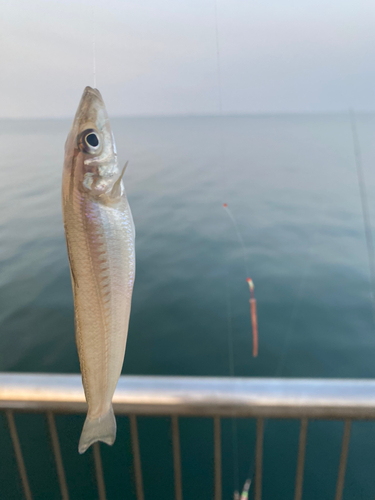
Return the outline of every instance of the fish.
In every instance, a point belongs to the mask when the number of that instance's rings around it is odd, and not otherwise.
[[[95,442],[100,441],[112,445],[116,438],[116,422],[111,401],[122,370],[125,353],[135,273],[135,228],[124,186],[123,179],[127,164],[121,169],[118,164],[115,142],[104,101],[99,91],[87,86],[84,91],[66,141],[62,181],[62,210],[74,301],[75,335],[84,391],[88,409],[79,442],[78,450],[81,455]]]

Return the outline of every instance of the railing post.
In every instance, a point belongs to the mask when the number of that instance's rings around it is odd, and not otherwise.
[[[106,500],[106,494],[104,477],[101,457],[100,450],[100,443],[96,441],[93,445],[93,451],[95,466],[97,484],[99,496],[99,500]]]
[[[295,488],[295,500],[301,500],[302,498],[303,483],[304,471],[305,460],[306,448],[308,420],[308,418],[302,418],[300,426],[299,445],[297,463],[296,477]]]
[[[215,500],[222,500],[222,470],[221,459],[222,461],[221,454],[221,426],[220,417],[216,416],[214,418],[214,459],[215,481]]]
[[[335,500],[341,500],[343,494],[346,470],[347,461],[349,448],[350,437],[351,425],[351,419],[345,420],[342,442],[342,445],[340,459],[338,475]]]
[[[144,500],[143,484],[141,464],[141,460],[139,443],[137,423],[136,415],[132,414],[129,416],[130,424],[131,436],[134,466],[135,480],[136,486],[137,500]]]
[[[54,453],[56,465],[62,500],[69,500],[69,495],[66,480],[64,468],[62,459],[60,446],[57,432],[56,425],[53,413],[50,410],[47,414],[47,419],[51,438],[53,451]]]
[[[256,445],[255,468],[255,494],[254,496],[255,500],[261,500],[262,494],[262,471],[263,449],[264,420],[263,418],[258,418],[256,424]]]
[[[178,416],[173,414],[171,418],[172,428],[172,439],[173,449],[174,471],[175,493],[175,500],[183,500],[182,491],[182,484],[181,461],[180,442],[179,433],[179,429]]]
[[[6,413],[7,418],[11,437],[15,453],[19,471],[23,487],[26,500],[32,500],[32,496],[27,475],[26,469],[19,440],[15,422],[13,412],[9,409]]]

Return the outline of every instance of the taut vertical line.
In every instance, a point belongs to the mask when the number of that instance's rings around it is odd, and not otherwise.
[[[218,21],[217,4],[216,0],[214,0],[215,22],[216,47],[217,59],[217,67],[218,89],[218,105],[219,115],[223,114],[222,113],[222,109],[221,80],[221,75],[220,54],[219,38],[218,25]]]
[[[229,373],[231,377],[234,377],[234,355],[233,334],[232,321],[231,300],[230,291],[227,285],[227,310],[228,332],[228,353]],[[232,442],[233,464],[233,474],[235,491],[239,491],[239,474],[238,451],[238,438],[237,421],[235,417],[232,417]]]
[[[353,143],[354,156],[357,173],[360,195],[365,234],[370,272],[370,284],[374,323],[375,325],[375,265],[374,246],[372,234],[367,196],[362,162],[362,158],[358,135],[354,112],[351,110],[349,114]]]
[[[95,0],[93,0],[92,7],[92,32],[93,30],[92,45],[93,65],[93,87],[96,88],[96,32],[95,11]]]
[[[215,38],[216,48],[217,82],[217,102],[219,119],[218,127],[221,155],[220,164],[225,166],[225,138],[223,133],[222,114],[222,89],[221,74],[220,51],[219,34],[218,17],[217,0],[214,0]],[[221,425],[220,420],[217,416],[214,420],[215,452],[215,500],[221,500],[222,496],[221,461]],[[239,486],[238,430],[236,418],[232,417],[232,430],[233,474],[234,486],[237,493]],[[227,285],[228,344],[229,370],[230,376],[234,378],[234,357],[233,334],[231,320],[231,310],[230,291]],[[247,270],[246,253],[246,249],[236,222],[228,208],[227,212],[233,223],[238,237],[242,246],[244,257],[245,267]],[[225,203],[223,207],[227,208]]]
[[[249,276],[248,265],[247,254],[247,250],[242,236],[238,225],[236,219],[229,208],[227,203],[223,203],[223,207],[230,218],[232,222],[239,242],[242,248],[243,257],[246,276],[247,277]]]

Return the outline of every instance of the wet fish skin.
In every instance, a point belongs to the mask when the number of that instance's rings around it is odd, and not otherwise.
[[[116,148],[104,102],[98,90],[86,86],[66,142],[62,189],[63,216],[74,298],[76,341],[88,411],[79,444],[79,452],[83,454],[90,445],[99,440],[112,445],[116,436],[116,424],[112,407],[112,399],[121,371],[124,359],[135,274],[134,224],[122,180],[124,169],[118,167]]]

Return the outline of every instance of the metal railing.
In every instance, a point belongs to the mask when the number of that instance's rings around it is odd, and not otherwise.
[[[137,500],[144,500],[141,459],[138,436],[137,415],[166,415],[171,417],[173,460],[174,466],[175,500],[182,500],[181,460],[178,416],[206,416],[214,418],[214,482],[215,500],[222,500],[222,483],[221,417],[247,417],[256,418],[255,474],[254,488],[256,500],[262,500],[262,471],[264,418],[288,418],[300,419],[300,430],[294,500],[301,500],[302,494],[307,432],[309,419],[326,419],[345,420],[336,488],[335,500],[342,500],[352,420],[375,419],[375,380],[318,379],[240,378],[157,377],[137,376],[122,376],[119,381],[113,401],[116,415],[129,415]],[[68,500],[69,495],[54,417],[55,413],[84,413],[87,408],[79,375],[31,374],[0,374],[0,409],[5,411],[26,500],[33,500],[14,417],[14,411],[39,412],[46,413],[62,498]],[[99,500],[106,500],[105,484],[99,446],[96,442],[93,448]]]

